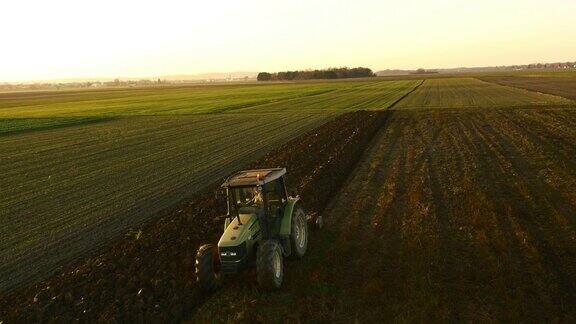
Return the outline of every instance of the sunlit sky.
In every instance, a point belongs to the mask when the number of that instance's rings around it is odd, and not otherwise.
[[[576,0],[491,0],[475,1],[453,0],[358,0],[348,1],[326,0],[272,0],[146,1],[98,0],[52,1],[7,0],[0,3],[0,81],[42,80],[68,78],[125,77],[150,77],[163,75],[239,71],[272,71],[343,66],[367,66],[375,71],[390,68],[432,68],[520,64],[576,60]]]

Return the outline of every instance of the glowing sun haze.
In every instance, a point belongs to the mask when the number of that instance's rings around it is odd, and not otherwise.
[[[490,0],[478,1],[432,0],[375,1],[363,0],[345,1],[325,0],[287,1],[255,0],[203,1],[44,1],[8,0],[0,4],[0,81],[39,80],[63,78],[129,77],[235,71],[271,71],[339,66],[365,66],[377,70],[388,68],[483,66],[540,62],[571,61],[576,59],[576,0]]]

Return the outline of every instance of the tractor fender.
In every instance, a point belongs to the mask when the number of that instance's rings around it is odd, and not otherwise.
[[[284,214],[281,223],[280,231],[280,235],[285,236],[286,236],[290,235],[291,231],[292,218],[296,207],[297,206],[300,199],[299,197],[289,197],[287,200],[284,210]]]

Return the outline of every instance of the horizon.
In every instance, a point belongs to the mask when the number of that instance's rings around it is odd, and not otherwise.
[[[390,6],[376,1],[315,1],[311,2],[299,1],[283,4],[254,0],[243,3],[228,3],[220,1],[198,4],[171,0],[159,6],[128,1],[120,4],[108,1],[81,4],[70,1],[59,1],[50,4],[37,1],[24,1],[5,5],[5,12],[12,13],[0,21],[0,29],[12,31],[3,38],[4,47],[14,50],[0,52],[0,82],[26,82],[74,79],[154,78],[159,76],[234,73],[230,71],[270,72],[291,70],[322,69],[337,66],[363,66],[371,68],[374,72],[389,69],[412,70],[419,68],[432,69],[485,67],[573,61],[576,45],[573,36],[576,29],[571,22],[571,15],[576,9],[576,4],[563,0],[552,0],[543,5],[536,0],[524,1],[514,0],[503,3],[493,0],[477,3],[452,3],[448,0],[427,1],[412,0]]]
[[[121,81],[136,80],[153,80],[166,78],[183,77],[197,77],[210,75],[256,74],[260,72],[265,72],[274,73],[288,71],[306,71],[315,70],[315,68],[306,68],[299,70],[265,71],[234,71],[212,72],[190,73],[183,73],[162,75],[124,76],[105,76],[92,78],[83,76],[57,79],[48,79],[26,80],[10,81],[0,80],[0,84],[16,84],[51,83],[84,82],[108,82],[117,79]],[[440,68],[423,68],[428,71],[439,71],[465,69],[485,69],[518,66],[525,66],[535,64],[549,64],[576,63],[576,59],[553,62],[533,62],[525,64],[491,65],[493,66],[459,66]],[[375,73],[389,71],[407,71],[405,72],[415,71],[421,68],[406,69],[398,68],[370,69]],[[199,81],[207,79],[173,79],[169,81]],[[347,66],[341,66],[347,68],[354,68]],[[323,69],[330,69],[335,67],[329,67]]]

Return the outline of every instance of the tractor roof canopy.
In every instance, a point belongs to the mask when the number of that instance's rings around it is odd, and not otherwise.
[[[283,176],[286,172],[286,168],[272,168],[270,169],[260,169],[239,171],[235,173],[228,177],[221,187],[224,188],[233,187],[256,186],[271,182]]]

